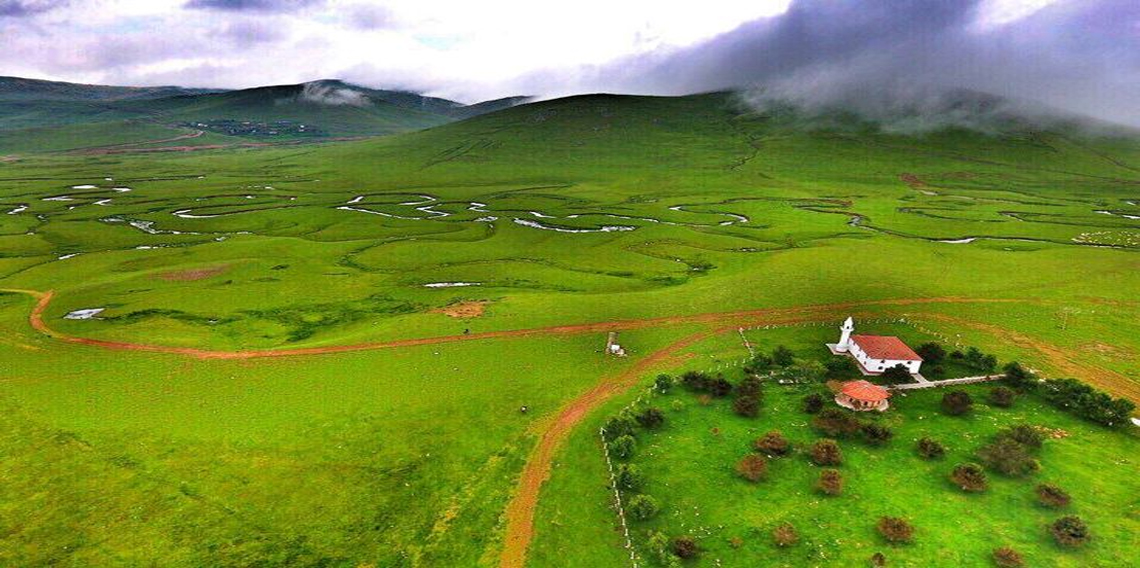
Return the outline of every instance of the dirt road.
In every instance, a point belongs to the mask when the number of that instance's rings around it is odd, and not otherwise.
[[[39,299],[29,317],[29,323],[36,330],[57,340],[107,349],[130,351],[142,351],[185,355],[206,359],[244,359],[317,355],[477,340],[622,331],[687,324],[717,324],[726,325],[764,318],[775,318],[815,313],[835,313],[839,311],[881,305],[904,306],[924,304],[965,303],[999,303],[1022,302],[1020,300],[959,298],[923,298],[840,303],[788,308],[780,308],[623,320],[497,331],[467,334],[406,339],[346,345],[283,349],[228,351],[111,341],[67,335],[50,328],[42,317],[54,296],[54,291],[41,292],[32,290],[9,289],[5,291],[27,294]]]

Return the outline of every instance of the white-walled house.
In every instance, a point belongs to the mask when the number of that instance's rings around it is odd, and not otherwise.
[[[923,359],[901,340],[895,336],[855,335],[853,319],[849,316],[841,327],[841,335],[839,343],[827,345],[834,354],[849,354],[855,359],[865,374],[877,375],[892,367],[901,365],[913,374],[919,374]]]

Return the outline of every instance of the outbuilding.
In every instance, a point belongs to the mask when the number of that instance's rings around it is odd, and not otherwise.
[[[846,408],[857,411],[884,411],[888,409],[890,393],[887,389],[873,384],[865,380],[856,380],[842,383],[835,397],[836,403]]]

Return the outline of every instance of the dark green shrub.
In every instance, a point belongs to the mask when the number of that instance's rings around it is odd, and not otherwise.
[[[1021,554],[1009,546],[1005,546],[993,550],[992,555],[994,564],[1000,568],[1022,568],[1025,564],[1024,560]]]
[[[842,494],[844,482],[841,472],[835,469],[823,469],[820,473],[819,479],[817,483],[817,488],[822,492],[827,495],[833,496]]]
[[[969,394],[963,391],[952,391],[945,394],[942,399],[941,404],[942,410],[947,414],[956,416],[965,414],[971,410],[973,402]]]
[[[1009,408],[1013,406],[1015,399],[1015,393],[1011,388],[999,386],[989,390],[988,400],[989,404],[996,407],[1005,408]]]
[[[980,492],[984,491],[988,488],[988,484],[984,470],[980,465],[973,463],[965,463],[956,465],[950,476],[951,481],[958,487],[964,491],[971,492]]]
[[[630,464],[620,464],[617,469],[615,475],[615,480],[618,488],[622,490],[634,492],[638,491],[644,486],[644,478],[637,466]]]
[[[888,427],[875,423],[866,423],[861,426],[860,431],[865,441],[869,444],[876,446],[881,446],[889,443],[893,436],[893,431]]]
[[[673,539],[672,547],[673,552],[678,558],[687,559],[695,558],[700,552],[699,546],[693,538],[689,536],[680,536]]]
[[[647,407],[635,416],[635,420],[643,427],[649,429],[655,429],[661,426],[665,421],[665,414],[660,408],[654,407]]]
[[[612,456],[617,459],[624,460],[631,458],[635,451],[636,447],[636,442],[635,438],[629,435],[622,435],[612,440],[609,444],[609,449]]]
[[[1008,437],[1000,437],[994,441],[978,450],[977,454],[979,458],[986,466],[1007,476],[1019,477],[1035,473],[1040,470],[1040,464],[1030,453],[1027,447]]]
[[[837,408],[828,408],[819,412],[812,420],[812,424],[817,430],[830,437],[845,437],[859,431],[860,427],[859,421],[850,413]]]
[[[659,506],[657,502],[653,497],[646,495],[638,494],[630,498],[625,509],[634,520],[643,521],[648,520],[655,516],[659,511]]]
[[[1058,544],[1065,547],[1078,547],[1082,546],[1090,540],[1091,535],[1088,527],[1080,517],[1074,516],[1065,516],[1054,522],[1050,527],[1050,532]]]
[[[920,456],[926,459],[940,459],[945,453],[945,447],[938,441],[928,437],[923,437],[917,441],[917,449]]]
[[[835,440],[827,439],[823,439],[816,442],[813,446],[810,453],[811,459],[816,465],[823,466],[836,466],[842,464],[842,453],[838,444]]]
[[[904,518],[885,516],[880,518],[876,526],[879,533],[889,542],[893,544],[899,544],[913,542],[914,527]]]
[[[1056,485],[1047,483],[1036,485],[1035,491],[1039,502],[1046,506],[1054,508],[1064,508],[1070,504],[1071,498],[1068,493]]]
[[[803,405],[802,407],[804,412],[810,414],[816,414],[820,412],[824,406],[825,402],[823,396],[817,393],[813,393],[805,396],[803,399]]]
[[[792,365],[795,360],[794,352],[782,345],[780,345],[773,351],[772,358],[775,365],[782,367],[787,367]]]
[[[780,431],[775,430],[767,433],[753,442],[753,448],[757,451],[773,456],[783,456],[788,454],[791,450],[791,446],[787,439],[784,437]]]
[[[764,456],[753,453],[745,456],[736,464],[736,472],[742,478],[753,483],[766,479],[768,468],[767,460]]]
[[[674,384],[674,380],[672,376],[665,374],[659,374],[655,380],[654,385],[654,390],[661,394],[666,394],[670,392]]]

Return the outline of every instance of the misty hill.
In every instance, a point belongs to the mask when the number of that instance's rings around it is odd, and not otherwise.
[[[153,129],[124,128],[120,121],[147,122],[169,129],[167,138],[202,131],[213,136],[216,144],[235,143],[316,140],[347,136],[377,136],[422,129],[513,106],[527,100],[522,96],[468,105],[409,92],[372,89],[334,80],[236,90],[185,89],[178,87],[108,87],[0,77],[0,149],[7,152],[37,150],[64,150],[91,146],[86,139],[95,123],[113,132],[99,137],[100,141],[124,144],[143,142],[135,134]],[[121,130],[120,138],[112,133]]]
[[[1140,171],[1140,133],[1120,127],[1105,130],[1104,125],[1065,116],[1017,115],[1016,108],[989,97],[951,104],[958,112],[942,115],[925,106],[924,115],[901,111],[891,120],[940,119],[937,128],[906,130],[845,108],[812,109],[786,102],[781,106],[757,106],[738,93],[711,93],[679,97],[611,95],[582,95],[527,104],[391,139],[322,149],[344,162],[372,163],[399,156],[410,171],[439,170],[474,179],[503,175],[494,164],[507,165],[519,180],[604,178],[636,171],[666,185],[681,172],[707,177],[711,184],[722,176],[745,177],[762,186],[782,177],[819,183],[857,185],[867,163],[876,163],[885,176],[926,170],[936,163],[964,170],[1013,169],[1020,171],[1091,172],[1103,177],[1134,179]]]

